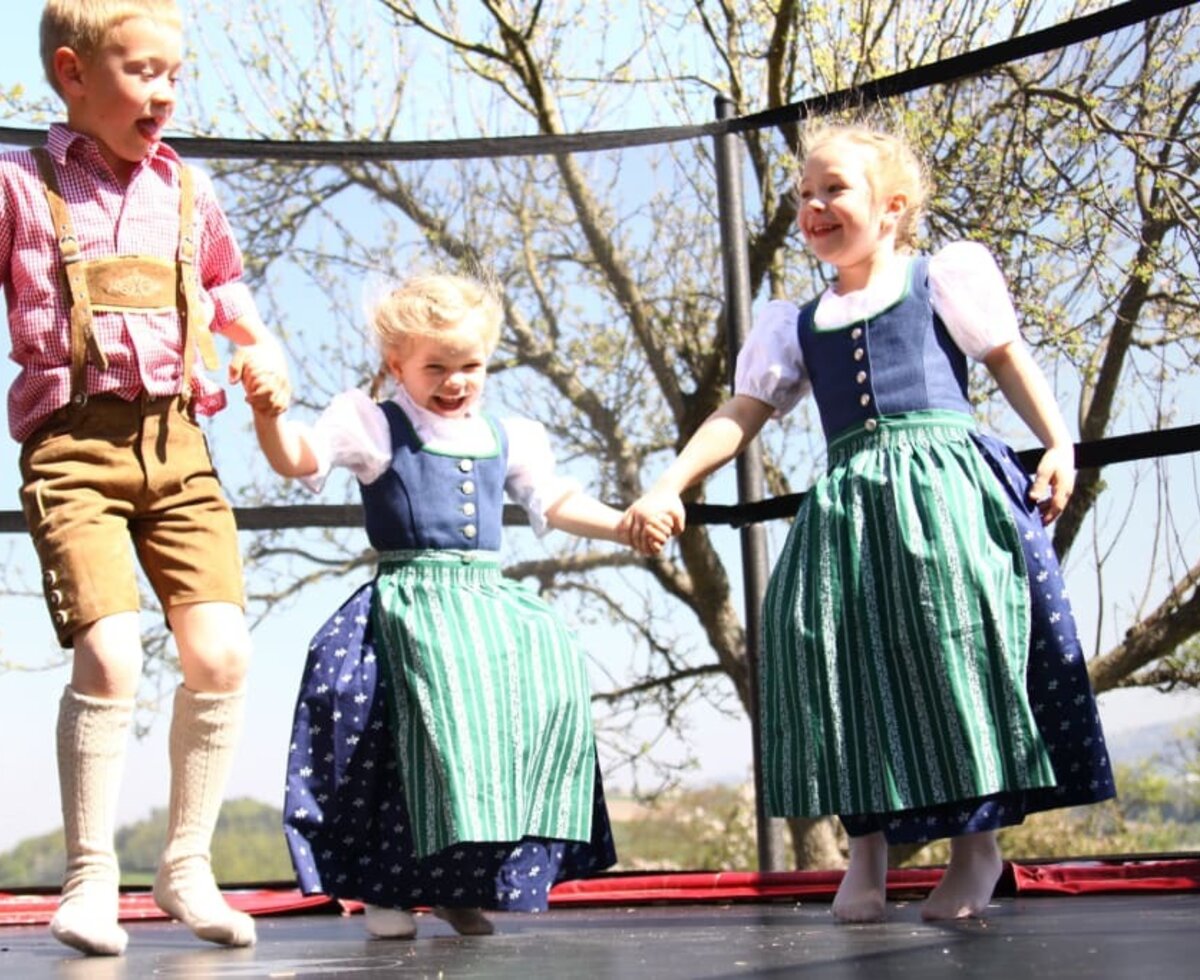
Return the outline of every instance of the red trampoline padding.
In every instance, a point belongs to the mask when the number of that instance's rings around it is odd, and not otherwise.
[[[709,872],[616,873],[562,883],[551,889],[551,907],[787,900],[831,901],[844,874],[840,871],[776,872],[719,871]],[[1160,860],[1101,859],[1057,864],[1007,864],[996,890],[996,895],[1048,895],[1145,893],[1155,891],[1200,891],[1200,856]],[[223,893],[231,905],[252,915],[263,916],[303,913],[351,914],[361,909],[361,903],[320,895],[304,896],[295,887],[229,889]],[[0,892],[0,926],[48,924],[58,905],[58,894],[25,894]],[[890,870],[887,881],[889,898],[924,895],[938,883],[942,874],[940,867]],[[128,891],[121,894],[120,917],[122,921],[166,919],[148,891]]]
[[[347,905],[325,895],[304,896],[296,889],[235,889],[222,892],[225,898],[231,906],[252,915],[278,915],[296,913],[333,912],[344,915],[348,910]],[[25,895],[0,892],[0,926],[48,924],[57,908],[59,900],[58,894]],[[157,907],[149,891],[122,892],[120,897],[119,914],[120,921],[165,920],[170,917]]]
[[[1155,891],[1200,891],[1200,859],[1173,859],[1161,861],[1148,860],[1140,861],[1106,862],[1102,861],[1073,864],[1021,865],[1014,864],[1012,868],[1017,892],[1025,895],[1052,894],[1123,893]]]
[[[725,871],[715,872],[672,872],[607,876],[563,882],[550,890],[551,907],[591,904],[617,904],[647,902],[702,902],[738,900],[797,899],[832,900],[844,872],[838,871],[758,872]],[[940,868],[893,870],[888,875],[888,894],[926,891],[936,885],[942,874]]]

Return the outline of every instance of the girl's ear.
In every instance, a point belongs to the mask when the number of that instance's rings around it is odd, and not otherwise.
[[[386,347],[383,352],[383,359],[386,372],[390,375],[397,381],[402,381],[402,372],[403,360],[398,350],[394,347]]]
[[[65,46],[57,48],[52,57],[52,69],[60,90],[65,96],[78,97],[84,92],[84,64],[82,59],[74,49]]]
[[[883,212],[883,222],[886,228],[890,230],[896,227],[908,208],[908,198],[903,192],[891,194],[885,201]]]

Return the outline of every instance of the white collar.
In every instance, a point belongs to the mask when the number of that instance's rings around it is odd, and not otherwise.
[[[410,419],[418,436],[427,448],[464,454],[486,454],[496,451],[496,440],[491,426],[478,410],[479,402],[465,415],[457,418],[447,418],[416,404],[402,384],[398,384],[393,399]]]
[[[892,263],[863,288],[843,294],[836,293],[832,286],[826,289],[819,298],[814,317],[814,326],[819,329],[830,329],[861,321],[877,314],[893,305],[904,296],[908,287],[911,256],[899,254]]]

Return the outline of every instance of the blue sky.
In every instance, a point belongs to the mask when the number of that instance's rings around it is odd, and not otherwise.
[[[60,693],[69,676],[66,668],[38,669],[60,656],[40,601],[4,597],[0,629],[0,658],[23,669],[0,674],[0,827],[0,851],[27,836],[55,829],[60,824],[52,731]],[[291,712],[308,639],[350,586],[326,587],[255,630],[256,651],[248,682],[247,730],[227,796],[250,796],[275,804],[280,803]],[[691,732],[704,763],[697,780],[748,777],[750,761],[749,726],[745,721],[731,721],[708,708],[695,711]],[[120,811],[122,821],[141,818],[154,806],[165,805],[167,786],[165,718],[158,720],[147,737],[131,745]],[[0,42],[0,87],[22,82],[31,95],[49,94],[36,54],[36,28],[41,5],[26,1],[6,8],[6,27]],[[1110,735],[1146,722],[1159,722],[1200,712],[1200,698],[1121,692],[1101,698],[1101,709]],[[212,422],[209,432],[219,468],[226,472],[228,487],[239,482],[228,477],[254,448],[248,414],[237,393],[231,392],[231,408]],[[27,582],[36,583],[36,563],[25,535],[11,535],[0,543],[8,570],[21,569]],[[0,509],[17,509],[16,445],[9,440],[9,465],[0,468]],[[1088,568],[1071,567],[1069,578],[1082,624],[1088,622]],[[0,362],[0,382],[6,390],[15,373],[10,360]],[[0,407],[0,427],[6,432],[6,420]],[[731,493],[713,499],[732,500]]]

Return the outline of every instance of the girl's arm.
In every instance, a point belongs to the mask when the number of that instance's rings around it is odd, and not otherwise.
[[[686,524],[681,494],[736,456],[759,432],[776,409],[769,404],[747,395],[735,395],[706,419],[651,489],[630,507],[622,519],[629,527],[630,542],[641,552],[653,542],[653,527],[665,524],[672,533],[680,533]]]
[[[302,477],[311,475],[318,470],[318,460],[304,436],[301,428],[288,420],[285,413],[275,414],[269,410],[263,411],[255,410],[253,414],[255,429],[260,446],[273,469],[283,477]]]
[[[285,477],[306,476],[316,471],[318,464],[315,456],[297,427],[286,418],[287,392],[280,393],[281,386],[286,389],[286,379],[281,379],[276,372],[253,356],[242,363],[239,377],[252,410],[257,439],[272,468]],[[276,401],[282,395],[282,408]]]
[[[554,454],[545,427],[534,420],[513,417],[504,420],[503,425],[507,431],[509,448],[505,488],[511,499],[526,510],[534,530],[540,537],[552,528],[579,536],[630,544],[628,531],[623,522],[623,513],[607,505],[582,490],[576,480],[558,475]],[[649,531],[647,554],[656,554],[671,536],[663,520],[658,530]]]
[[[984,362],[1010,404],[1046,449],[1040,461],[1029,493],[1030,499],[1038,502],[1044,524],[1050,524],[1062,513],[1073,491],[1075,479],[1074,450],[1073,442],[1048,382],[1023,343],[1018,340],[1001,345],[985,356]]]
[[[628,534],[621,527],[622,513],[581,491],[576,490],[567,494],[548,508],[544,514],[548,526],[578,536],[613,541],[624,544],[629,544]]]
[[[623,513],[581,491],[573,491],[562,498],[546,511],[545,518],[548,526],[579,536],[613,541],[628,546],[632,545],[629,528]],[[647,555],[655,555],[660,551],[672,534],[669,518],[661,515],[648,521],[643,536],[643,545],[638,550]]]

